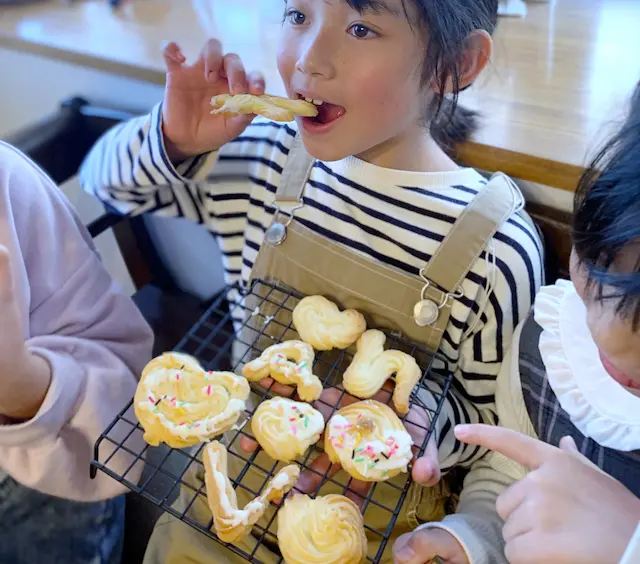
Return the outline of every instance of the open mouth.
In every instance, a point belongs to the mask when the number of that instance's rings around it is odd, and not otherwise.
[[[321,125],[326,125],[331,123],[343,116],[346,111],[344,107],[321,100],[308,97],[298,94],[298,98],[314,104],[318,108],[318,113],[316,117],[303,118],[314,124]]]

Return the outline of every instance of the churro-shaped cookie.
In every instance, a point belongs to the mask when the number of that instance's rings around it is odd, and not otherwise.
[[[367,542],[362,515],[356,505],[349,499],[341,495],[333,494],[313,499],[306,495],[296,495],[285,500],[284,505],[278,512],[278,543],[286,564],[360,564],[365,562],[367,554]]]
[[[237,496],[232,484],[227,475],[228,452],[224,445],[215,440],[204,447],[203,454],[203,462],[205,470],[205,483],[208,502],[213,518],[213,522],[216,533],[223,542],[234,542],[244,537],[264,514],[270,502],[280,499],[293,488],[300,473],[299,467],[295,465],[289,465],[281,470],[268,482],[260,496],[248,503],[244,509],[238,509]]]
[[[307,343],[296,340],[290,340],[269,347],[256,359],[246,364],[243,368],[243,375],[250,381],[258,381],[269,376],[281,384],[297,386],[298,394],[303,401],[308,402],[317,400],[322,392],[322,383],[312,372],[314,357],[313,348]]]
[[[213,107],[212,114],[230,116],[249,114],[261,115],[269,119],[280,122],[286,122],[293,121],[296,115],[307,117],[315,117],[319,112],[315,105],[304,100],[297,100],[267,95],[257,96],[249,94],[241,94],[235,95],[223,94],[212,97],[211,102]]]
[[[350,394],[364,399],[373,397],[383,386],[387,380],[395,373],[395,388],[393,398],[394,405],[399,413],[406,414],[409,410],[409,401],[411,393],[420,380],[422,372],[415,359],[410,355],[398,350],[384,350],[385,334],[377,330],[368,330],[359,339],[357,343],[357,351],[343,376],[343,385]]]
[[[412,458],[413,440],[394,411],[386,405],[374,400],[365,400],[342,408],[334,414],[327,425],[325,436],[325,450],[332,463],[340,463],[343,469],[356,479],[370,482],[387,480],[399,474],[407,471],[407,467]]]
[[[293,312],[293,321],[296,329],[302,340],[312,345],[314,349],[323,351],[335,348],[346,349],[358,339],[366,329],[366,322],[363,315],[355,310],[346,310],[341,312],[336,304],[321,296],[310,296],[301,300]]]
[[[288,462],[305,453],[310,446],[317,443],[324,429],[325,423],[322,414],[307,403],[298,402],[285,398],[278,397],[262,402],[251,419],[251,426],[254,437],[269,456],[275,460]]]
[[[154,447],[163,442],[174,448],[187,447],[221,435],[235,424],[245,408],[245,403],[251,393],[247,379],[230,372],[206,372],[195,359],[187,355],[176,353],[166,353],[154,359],[144,368],[134,399],[135,413],[144,430],[144,440]]]

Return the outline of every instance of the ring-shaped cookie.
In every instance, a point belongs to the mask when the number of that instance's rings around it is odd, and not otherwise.
[[[176,353],[166,353],[154,359],[144,368],[134,399],[135,413],[144,430],[144,440],[154,447],[163,442],[174,448],[187,447],[221,435],[235,424],[245,408],[245,403],[251,393],[247,379],[230,372],[206,372],[195,359],[187,355]]]
[[[362,515],[356,505],[349,499],[341,495],[332,494],[312,499],[306,495],[297,495],[287,498],[278,514],[278,530],[277,534],[279,547],[287,564],[360,564],[366,561],[367,553],[367,542]]]
[[[232,484],[228,477],[228,450],[216,440],[206,445],[203,451],[203,462],[205,470],[205,483],[208,502],[213,518],[214,526],[217,536],[224,542],[235,542],[249,533],[254,525],[264,514],[270,502],[280,499],[293,488],[301,472],[297,465],[290,465],[283,468],[269,481],[260,495],[250,502],[242,509],[238,509],[237,496]]]
[[[251,427],[254,437],[269,456],[275,460],[288,462],[305,453],[310,446],[317,443],[324,429],[325,423],[322,414],[307,403],[297,402],[286,398],[278,397],[260,403],[251,420]]]
[[[258,381],[270,376],[279,383],[297,387],[298,394],[303,401],[310,402],[317,400],[320,396],[323,388],[320,379],[313,374],[312,370],[315,355],[311,346],[304,342],[296,340],[290,340],[269,347],[256,359],[244,365],[242,374],[250,381]]]
[[[410,355],[398,350],[384,350],[385,334],[377,330],[368,330],[357,340],[357,351],[343,376],[343,385],[348,392],[357,397],[366,399],[373,397],[390,377],[395,373],[395,387],[393,397],[394,405],[399,413],[406,414],[409,410],[409,402],[412,391],[421,379],[422,372],[415,359]]]
[[[345,349],[354,344],[366,329],[366,322],[364,316],[356,310],[346,310],[341,312],[336,304],[322,296],[317,295],[303,298],[294,309],[292,314],[295,327],[302,340],[312,345],[314,349],[321,351],[330,350],[334,348]]]
[[[332,464],[339,462],[344,470],[356,479],[370,482],[387,480],[399,474],[407,471],[407,467],[413,456],[412,452],[413,440],[394,411],[386,405],[374,400],[367,400],[348,405],[338,410],[328,422],[325,433],[325,450]]]

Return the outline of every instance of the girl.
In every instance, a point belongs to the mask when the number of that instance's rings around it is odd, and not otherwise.
[[[152,212],[185,217],[206,225],[216,237],[223,252],[228,283],[248,283],[257,267],[276,263],[264,259],[266,231],[274,218],[273,202],[292,153],[300,155],[299,139],[315,161],[301,185],[300,207],[290,228],[299,239],[319,241],[324,254],[328,249],[377,271],[384,268],[415,282],[448,237],[478,194],[483,194],[487,183],[475,170],[458,168],[430,134],[436,119],[446,122],[451,115],[442,115],[443,105],[454,109],[458,93],[472,83],[488,63],[497,15],[497,0],[465,0],[450,2],[431,0],[287,0],[277,60],[289,97],[313,99],[320,109],[316,119],[298,119],[294,127],[248,117],[223,118],[210,115],[210,97],[226,92],[262,94],[265,81],[257,74],[247,74],[238,55],[224,54],[220,43],[211,39],[193,65],[187,63],[178,46],[171,43],[163,52],[168,72],[164,100],[151,114],[122,125],[105,135],[85,162],[81,176],[85,188],[122,213]],[[439,456],[423,457],[413,466],[413,478],[426,485],[438,480],[441,468],[470,463],[482,455],[482,449],[463,447],[451,433],[456,422],[494,422],[494,385],[505,349],[518,322],[528,310],[542,278],[541,247],[534,229],[517,213],[515,204],[499,227],[488,248],[464,268],[459,281],[444,298],[451,306],[449,322],[442,328],[440,349],[448,363],[438,368],[455,373],[455,388],[437,425]],[[181,558],[177,541],[162,549],[155,548],[158,535],[147,553],[160,562]],[[325,262],[314,258],[311,271],[326,285],[345,273],[320,272]],[[414,493],[405,527],[418,524],[420,492]],[[342,276],[343,284],[366,284],[362,275]],[[466,224],[462,241],[472,241],[474,226]],[[271,562],[274,554],[260,554],[259,558]],[[412,308],[425,282],[420,282]]]
[[[103,474],[91,481],[88,474],[95,440],[131,397],[136,385],[136,376],[151,354],[152,333],[131,301],[121,294],[101,264],[90,237],[74,213],[68,201],[39,168],[12,147],[0,142],[0,351],[0,562],[66,564],[119,563],[124,529],[123,487]],[[125,472],[133,460],[118,454],[114,463]]]
[[[450,562],[502,562],[506,559],[512,563],[534,562],[619,563],[640,518],[640,320],[640,82],[633,97],[629,117],[619,133],[608,143],[583,176],[576,193],[573,232],[574,247],[570,268],[571,281],[560,280],[553,286],[543,288],[537,296],[533,313],[517,330],[509,359],[505,359],[497,384],[498,415],[502,425],[554,445],[564,438],[578,447],[581,454],[627,488],[608,488],[617,504],[606,524],[605,510],[593,503],[593,492],[581,490],[577,472],[571,485],[558,463],[553,471],[538,469],[527,476],[527,469],[494,453],[475,465],[467,478],[458,513],[415,534],[413,551],[407,538],[398,540],[397,562],[401,564],[421,564],[437,553]],[[457,437],[470,443],[495,445],[491,432],[461,428]],[[598,516],[597,523],[582,519],[583,531],[573,526],[579,514]],[[540,447],[534,443],[521,456],[531,460]],[[638,562],[638,553],[630,548],[626,562]],[[549,464],[563,461],[556,452]],[[519,479],[521,483],[505,489]]]

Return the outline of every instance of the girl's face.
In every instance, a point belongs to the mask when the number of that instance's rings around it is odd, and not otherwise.
[[[306,149],[319,160],[334,161],[354,154],[368,161],[389,166],[389,155],[415,149],[418,139],[426,135],[422,118],[429,96],[421,86],[421,75],[426,39],[409,25],[401,0],[383,0],[374,3],[375,7],[362,13],[354,10],[343,0],[287,0],[282,34],[278,54],[278,67],[289,97],[322,101],[317,118],[296,118]]]
[[[608,373],[619,383],[626,387],[631,388],[636,395],[640,395],[640,331],[634,331],[632,319],[623,318],[615,312],[616,301],[598,301],[594,294],[595,290],[587,289],[587,279],[583,268],[579,266],[575,251],[571,254],[570,271],[571,279],[587,310],[587,323],[591,334],[599,350],[603,364]],[[631,272],[637,262],[638,254],[637,249],[630,249],[621,259],[621,263],[629,264],[618,264],[621,272]]]

